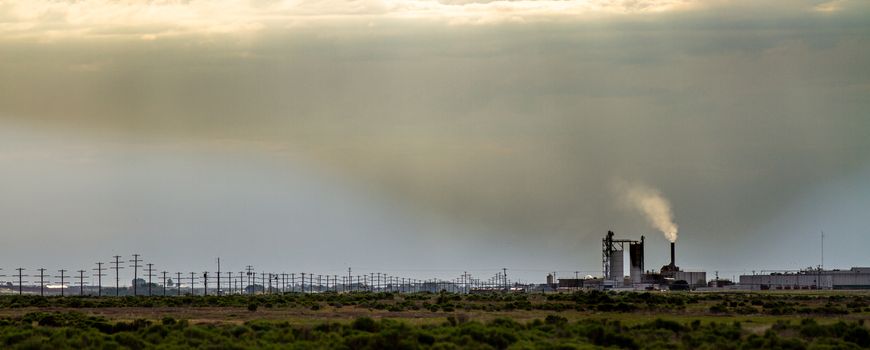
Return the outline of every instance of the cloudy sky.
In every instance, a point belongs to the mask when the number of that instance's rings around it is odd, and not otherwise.
[[[338,274],[347,268],[420,277],[454,277],[465,271],[487,278],[506,266],[510,276],[539,282],[547,272],[597,274],[600,269],[600,239],[609,229],[626,238],[647,237],[647,268],[666,263],[667,241],[640,213],[621,204],[614,183],[644,184],[667,196],[679,228],[677,265],[730,275],[762,269],[794,269],[820,264],[819,234],[825,230],[826,267],[870,266],[870,3],[864,1],[527,0],[509,1],[439,0],[59,1],[0,1],[0,268],[81,269],[115,255],[139,253],[163,271],[203,271],[218,255],[232,270],[247,265],[273,271]]]

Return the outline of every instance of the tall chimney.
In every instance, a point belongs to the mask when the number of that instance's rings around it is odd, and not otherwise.
[[[675,242],[671,242],[670,245],[670,252],[671,260],[670,265],[671,267],[675,267]]]

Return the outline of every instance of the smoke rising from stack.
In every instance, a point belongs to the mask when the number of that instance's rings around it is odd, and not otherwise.
[[[649,224],[661,231],[670,242],[676,242],[678,235],[678,227],[672,218],[674,217],[670,203],[662,194],[660,190],[641,184],[635,183],[617,182],[615,188],[620,195],[623,204],[644,214]]]

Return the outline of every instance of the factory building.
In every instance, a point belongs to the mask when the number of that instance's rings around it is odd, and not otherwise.
[[[639,289],[671,287],[675,282],[684,289],[706,287],[706,272],[700,271],[685,271],[675,264],[675,244],[670,242],[670,263],[663,266],[659,272],[644,272],[644,236],[639,240],[615,239],[613,231],[608,231],[607,235],[602,239],[602,264],[604,277],[602,285],[603,288],[632,288]],[[625,245],[628,245],[629,265],[629,278],[625,280],[624,261]]]
[[[674,274],[674,281],[686,281],[690,287],[694,288],[707,286],[706,272],[702,271],[676,271]]]
[[[832,289],[870,289],[870,267],[853,267],[848,270],[838,270],[808,269],[796,271],[780,271],[763,274],[743,275],[739,276],[739,284],[744,288],[756,290]]]

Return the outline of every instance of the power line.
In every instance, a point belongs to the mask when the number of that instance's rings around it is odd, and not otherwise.
[[[220,277],[221,273],[220,268],[220,257],[218,257],[217,260],[217,284],[216,293],[217,295],[221,295],[221,290]]]
[[[44,268],[39,268],[38,270],[40,273],[39,277],[40,279],[40,296],[44,296],[44,280],[45,274],[43,273],[47,270]]]
[[[22,291],[23,283],[24,282],[21,278],[29,275],[23,275],[22,272],[26,269],[18,267],[20,268],[18,268],[14,269],[18,271],[19,289],[19,295],[22,295],[23,289]]]
[[[119,270],[125,268],[121,266],[120,265],[120,260],[121,256],[117,255],[116,255],[112,257],[116,260],[114,260],[114,267],[110,267],[110,269],[114,269],[115,270],[116,280],[115,292],[116,296],[119,296],[120,289],[119,282]]]
[[[97,262],[97,268],[92,270],[96,270],[98,272],[94,275],[98,278],[98,297],[101,296],[101,288],[102,290],[101,278],[106,275],[104,273],[103,275],[104,268],[102,267],[103,263],[101,262]]]
[[[203,273],[203,296],[207,296],[208,277],[208,272],[206,271],[204,272]]]
[[[64,283],[65,277],[65,272],[67,272],[67,270],[61,269],[62,270],[58,270],[60,274],[60,276],[55,276],[55,278],[60,278],[60,284],[61,296],[64,296],[65,282]]]
[[[181,278],[181,272],[176,272],[177,278],[175,285],[176,287],[178,297],[179,296],[181,296],[181,284],[180,284],[182,279]]]
[[[192,296],[195,295],[194,285],[195,273],[196,272],[190,272],[190,293]]]
[[[148,280],[148,296],[152,296],[152,277],[154,276],[153,271],[153,263],[147,263],[147,269],[146,269]]]
[[[162,296],[166,297],[166,292],[167,282],[166,284],[167,278],[167,271],[163,271],[161,272],[162,276]]]
[[[253,268],[253,266],[247,264],[246,268],[247,284],[246,289],[250,289],[249,293],[253,296],[255,287],[253,285],[254,283],[252,282],[254,277]]]
[[[80,287],[80,296],[83,296],[84,294],[84,284],[85,286],[86,282],[84,282],[84,272],[85,274],[86,270],[79,270],[76,272],[79,272],[79,281],[78,283]]]
[[[133,263],[133,265],[129,266],[134,268],[134,272],[133,287],[134,296],[138,295],[137,289],[138,285],[138,268],[142,266],[138,263],[142,260],[138,258],[142,255],[138,254],[132,254],[132,255],[134,259],[128,261]]]

